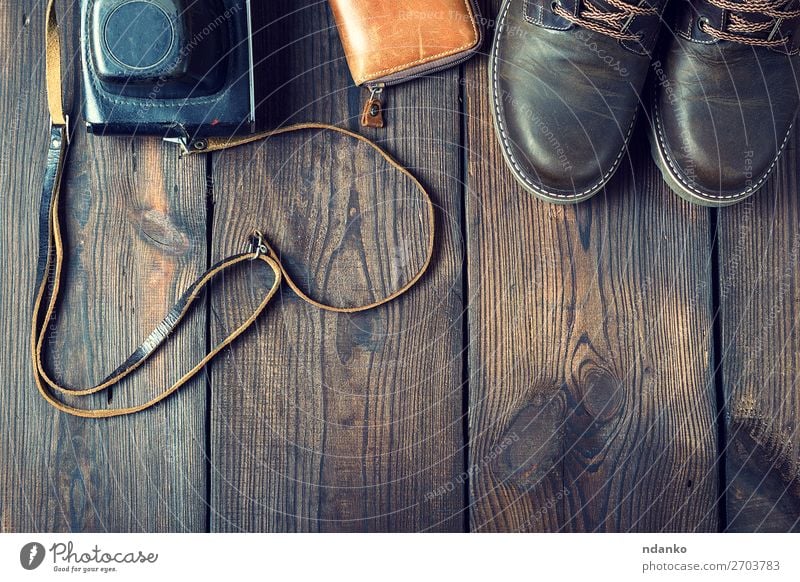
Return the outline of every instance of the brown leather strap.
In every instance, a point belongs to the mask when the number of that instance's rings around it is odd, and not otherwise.
[[[49,0],[47,9],[46,48],[47,89],[51,126],[40,213],[39,261],[37,268],[37,290],[34,303],[31,337],[31,351],[37,387],[45,400],[62,412],[82,417],[99,418],[131,414],[153,406],[181,388],[217,355],[250,327],[267,306],[284,280],[299,297],[313,306],[333,312],[350,313],[372,309],[393,300],[407,291],[420,279],[429,266],[433,252],[434,236],[434,207],[429,195],[417,179],[377,145],[362,136],[341,128],[321,123],[304,123],[258,134],[235,138],[202,140],[189,145],[189,153],[217,151],[294,131],[316,129],[337,132],[367,144],[374,149],[394,168],[408,177],[419,190],[426,203],[429,234],[426,259],[417,273],[401,288],[387,296],[370,304],[354,307],[340,307],[324,304],[310,297],[291,279],[275,251],[257,230],[250,238],[250,251],[231,256],[212,266],[188,288],[162,321],[121,365],[98,384],[87,388],[70,387],[59,383],[48,374],[44,364],[44,352],[47,334],[56,307],[64,265],[64,250],[58,210],[61,180],[69,146],[68,117],[64,114],[61,82],[61,44],[53,0]],[[219,274],[240,264],[266,265],[272,270],[274,281],[262,301],[245,321],[172,385],[150,400],[135,406],[119,408],[85,409],[66,404],[56,395],[83,396],[97,393],[118,384],[148,360],[181,322],[203,290]]]

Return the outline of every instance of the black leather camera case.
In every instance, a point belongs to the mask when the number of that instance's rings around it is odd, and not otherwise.
[[[81,56],[84,93],[84,116],[89,132],[107,134],[145,134],[176,138],[196,139],[205,136],[220,136],[253,132],[255,119],[252,36],[250,0],[82,0]]]

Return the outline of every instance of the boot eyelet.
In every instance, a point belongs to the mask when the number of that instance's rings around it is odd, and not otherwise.
[[[558,2],[555,0],[553,0],[550,5],[552,13],[556,13],[558,6]]]
[[[697,26],[698,30],[699,30],[704,33],[708,33],[706,31],[706,27],[710,25],[710,21],[708,17],[704,16],[703,16],[698,19]]]

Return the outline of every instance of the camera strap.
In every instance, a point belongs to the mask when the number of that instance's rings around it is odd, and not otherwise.
[[[320,309],[338,313],[352,313],[372,309],[385,304],[405,293],[418,282],[430,264],[434,246],[434,209],[429,194],[415,177],[378,146],[363,136],[335,126],[318,123],[299,124],[272,131],[231,139],[209,139],[203,145],[202,152],[217,151],[294,131],[313,129],[337,132],[366,144],[379,153],[394,169],[408,177],[419,191],[426,204],[429,236],[425,261],[417,273],[400,289],[370,304],[354,307],[339,307],[325,304],[310,297],[293,281],[282,264],[278,254],[258,230],[249,236],[249,250],[228,257],[216,263],[191,284],[164,318],[131,355],[101,382],[89,388],[77,388],[64,385],[51,378],[43,364],[46,339],[56,308],[65,259],[59,213],[60,186],[69,148],[69,134],[68,119],[63,108],[61,58],[61,43],[53,0],[49,0],[46,18],[46,85],[51,124],[39,219],[39,253],[31,335],[31,350],[36,382],[39,391],[46,401],[62,412],[81,417],[102,418],[136,413],[157,404],[186,384],[223,350],[247,330],[265,309],[284,281],[302,300]],[[86,396],[100,392],[121,382],[149,359],[181,322],[201,293],[217,276],[238,265],[266,266],[273,272],[273,283],[259,304],[246,320],[171,386],[146,402],[130,407],[93,409],[74,407],[56,396]],[[189,148],[189,154],[201,152],[196,148]]]

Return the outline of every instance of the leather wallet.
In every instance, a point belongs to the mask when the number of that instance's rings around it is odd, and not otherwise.
[[[383,87],[454,66],[469,58],[479,49],[482,38],[479,13],[474,0],[420,0],[399,2],[395,0],[329,0],[351,74],[357,86],[366,85],[371,93],[362,117],[363,126],[383,127],[381,100],[379,96]]]

